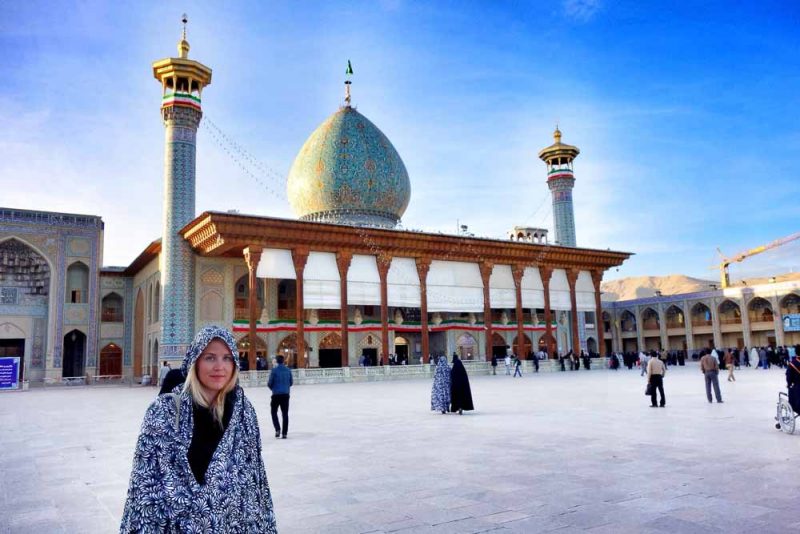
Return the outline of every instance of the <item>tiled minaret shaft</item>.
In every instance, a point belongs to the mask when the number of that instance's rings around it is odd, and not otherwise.
[[[153,64],[154,77],[162,83],[163,94],[161,110],[165,128],[164,193],[160,275],[161,287],[159,357],[163,359],[179,359],[183,357],[194,336],[195,301],[194,296],[195,265],[194,254],[189,244],[179,235],[178,231],[195,218],[196,134],[202,116],[201,105],[202,89],[211,82],[211,69],[198,62],[188,59],[189,45],[186,41],[185,26],[183,36],[178,45],[179,57],[160,60]]]
[[[557,127],[554,133],[555,143],[539,152],[539,156],[547,165],[548,176],[547,181],[552,197],[552,206],[554,222],[555,238],[556,244],[563,246],[576,247],[576,239],[572,193],[575,181],[573,170],[573,160],[580,152],[577,147],[561,143],[561,133]]]

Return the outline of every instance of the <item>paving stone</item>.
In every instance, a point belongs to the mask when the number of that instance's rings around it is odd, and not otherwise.
[[[775,431],[772,419],[778,390],[784,385],[781,371],[741,370],[735,384],[721,383],[725,404],[708,405],[697,364],[669,370],[665,383],[668,407],[652,410],[643,394],[644,381],[634,370],[548,373],[513,380],[502,375],[471,377],[477,411],[462,416],[434,414],[429,411],[430,382],[426,380],[299,386],[292,390],[292,430],[288,440],[271,440],[267,389],[246,390],[260,417],[265,462],[281,534],[475,532],[537,533],[542,532],[644,533],[721,532],[797,532],[797,475],[785,467],[800,444],[800,438]],[[127,491],[133,453],[143,414],[156,393],[153,388],[132,387],[41,389],[0,396],[0,473],[0,532],[111,532],[117,530]]]

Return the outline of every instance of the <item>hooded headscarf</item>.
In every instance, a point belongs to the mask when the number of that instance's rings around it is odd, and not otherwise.
[[[151,533],[162,532],[277,533],[275,518],[263,460],[260,436],[256,413],[239,386],[234,389],[235,399],[231,418],[206,471],[204,485],[197,482],[188,461],[187,454],[193,435],[193,400],[188,392],[179,394],[179,418],[174,396],[163,395],[156,398],[146,412],[136,447],[127,498],[120,528],[121,533],[142,532]],[[234,357],[234,364],[238,366],[238,354],[233,336],[225,329],[210,325],[200,330],[185,356],[182,371],[187,374],[199,355],[212,339],[218,338],[226,343]]]
[[[431,395],[431,411],[444,411],[448,410],[450,401],[450,369],[445,356],[440,356],[435,371]]]

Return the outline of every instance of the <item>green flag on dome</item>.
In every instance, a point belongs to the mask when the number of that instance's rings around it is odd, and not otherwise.
[[[353,71],[352,66],[350,60],[348,60],[346,72],[346,75],[353,75]]]

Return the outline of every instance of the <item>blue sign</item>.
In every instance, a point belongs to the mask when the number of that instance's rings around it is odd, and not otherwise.
[[[0,357],[0,390],[9,389],[19,389],[19,377],[20,357]]]
[[[784,332],[796,332],[800,331],[800,314],[783,314],[783,326]]]

